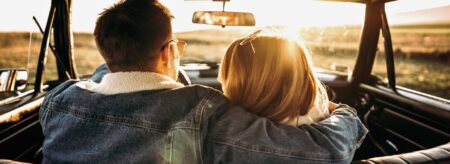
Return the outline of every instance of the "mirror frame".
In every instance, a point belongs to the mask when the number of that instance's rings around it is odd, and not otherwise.
[[[192,23],[199,24],[203,24],[221,26],[223,27],[228,26],[255,26],[256,22],[255,18],[253,14],[254,13],[246,12],[238,12],[216,11],[195,11],[192,17]]]
[[[21,91],[25,89],[26,89],[27,85],[28,77],[28,73],[26,69],[22,68],[9,68],[5,69],[0,69],[0,93],[4,93]]]

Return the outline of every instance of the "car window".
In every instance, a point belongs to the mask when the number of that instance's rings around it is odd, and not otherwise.
[[[39,31],[38,27],[33,20],[34,15],[41,25],[41,26],[45,26],[48,13],[50,6],[50,0],[44,0],[39,2],[35,2],[29,5],[22,5],[29,1],[19,0],[17,1],[11,1],[6,4],[0,5],[0,10],[2,14],[0,18],[1,25],[0,26],[0,69],[11,68],[25,68],[29,73],[28,83],[33,84],[35,76],[38,58],[42,39],[42,35]]]
[[[0,19],[1,24],[0,27],[0,69],[15,68],[25,68],[28,73],[28,86],[26,90],[33,89],[33,85],[35,81],[36,70],[43,36],[33,19],[33,15],[43,28],[45,28],[46,20],[49,8],[50,8],[50,1],[46,0],[29,6],[23,6],[23,2],[19,1],[15,1],[6,5],[1,5],[0,10],[4,13],[8,13],[8,15],[14,15],[14,17],[4,15]],[[44,81],[57,80],[57,76],[56,61],[54,55],[48,50],[48,54],[44,78]],[[13,94],[1,93],[0,96],[0,100],[15,95]],[[49,43],[53,44],[52,38]]]
[[[450,20],[450,2],[437,6],[433,6],[415,9],[413,8],[405,11],[397,12],[395,10],[401,3],[395,2],[386,4],[386,9],[388,21],[390,24],[390,28],[393,45],[397,86],[418,91],[450,100]],[[379,50],[373,70],[372,74],[378,76],[387,82],[385,59],[383,41],[381,37],[379,44]]]
[[[37,65],[38,56],[40,44],[42,37],[40,33],[34,32],[23,32],[19,33],[1,32],[0,35],[0,69],[17,68],[25,68],[28,73],[28,86],[27,90],[32,89],[32,84],[34,84]],[[13,93],[0,93],[0,100],[16,95]]]
[[[2,32],[0,35],[0,69],[15,68],[25,68],[29,73],[28,83],[34,83],[34,76],[36,72],[37,62],[40,44],[42,37],[39,32],[24,32],[18,33]]]

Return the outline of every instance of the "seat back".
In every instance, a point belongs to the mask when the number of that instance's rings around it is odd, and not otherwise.
[[[423,150],[407,153],[389,156],[377,157],[359,161],[352,163],[369,164],[382,164],[386,163],[399,164],[412,164],[410,163],[419,164],[426,164],[431,163],[429,164],[438,163],[450,163],[450,143],[448,143],[443,145],[429,149]]]

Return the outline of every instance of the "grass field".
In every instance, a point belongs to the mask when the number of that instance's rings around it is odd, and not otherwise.
[[[391,30],[396,60],[397,84],[403,86],[448,99],[450,98],[450,23],[446,24],[426,25],[394,26]],[[352,70],[355,62],[359,45],[360,27],[324,27],[322,28],[307,28],[299,30],[300,35],[310,48],[315,66],[321,68],[330,69],[332,65],[338,65],[345,66]],[[177,38],[188,41],[187,58],[195,58],[203,60],[220,62],[229,44],[235,39],[244,37],[251,33],[251,30],[229,30],[220,29],[178,33]],[[33,77],[40,47],[41,34],[36,32],[31,35],[30,43],[30,33],[0,33],[0,68],[17,67],[27,68]],[[93,70],[103,61],[96,47],[92,34],[86,33],[75,33],[74,39],[76,67],[79,75],[85,75],[92,74]],[[383,44],[379,43],[379,52],[372,72],[386,80],[386,70]],[[53,55],[49,52],[46,70],[46,80],[56,79],[56,63]],[[29,82],[34,81],[32,76]]]

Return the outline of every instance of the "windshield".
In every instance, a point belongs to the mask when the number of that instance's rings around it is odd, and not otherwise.
[[[225,10],[244,12],[251,12],[255,15],[256,23],[256,27],[230,27],[222,28],[219,26],[197,25],[190,23],[190,18],[185,16],[197,10],[221,10],[221,3],[190,2],[185,5],[178,5],[174,2],[168,3],[169,7],[179,8],[181,10],[175,10],[174,29],[182,32],[175,33],[177,37],[187,41],[188,45],[186,56],[181,63],[200,62],[221,62],[226,50],[231,42],[237,39],[242,38],[247,36],[257,29],[268,27],[278,27],[289,30],[296,37],[300,37],[306,44],[311,52],[314,66],[321,69],[342,71],[347,73],[352,70],[356,57],[359,44],[360,33],[364,19],[364,4],[351,3],[314,1],[258,1],[258,5],[254,5],[254,2],[242,1],[236,0],[226,4]],[[181,14],[181,19],[176,16]],[[189,30],[184,32],[182,29]]]
[[[225,11],[244,12],[250,12],[254,14],[256,21],[256,27],[226,27],[196,24],[192,24],[192,16],[195,11],[222,11],[222,2],[200,1],[182,1],[164,0],[160,1],[169,8],[175,17],[172,23],[175,35],[178,39],[185,40],[188,44],[186,54],[182,59],[182,64],[193,63],[203,63],[207,62],[220,63],[229,45],[233,41],[247,36],[257,29],[267,27],[284,27],[294,31],[293,35],[300,36],[310,49],[315,67],[327,70],[336,70],[350,72],[354,67],[361,30],[364,19],[364,5],[355,3],[328,2],[308,0],[302,1],[283,0],[279,1],[265,0],[258,1],[258,6],[254,1],[240,0],[233,0],[225,4]],[[98,6],[92,5],[90,1],[73,1],[73,26],[77,69],[80,74],[91,74],[96,67],[103,62],[95,45],[92,34],[98,13],[116,1],[102,1]]]

